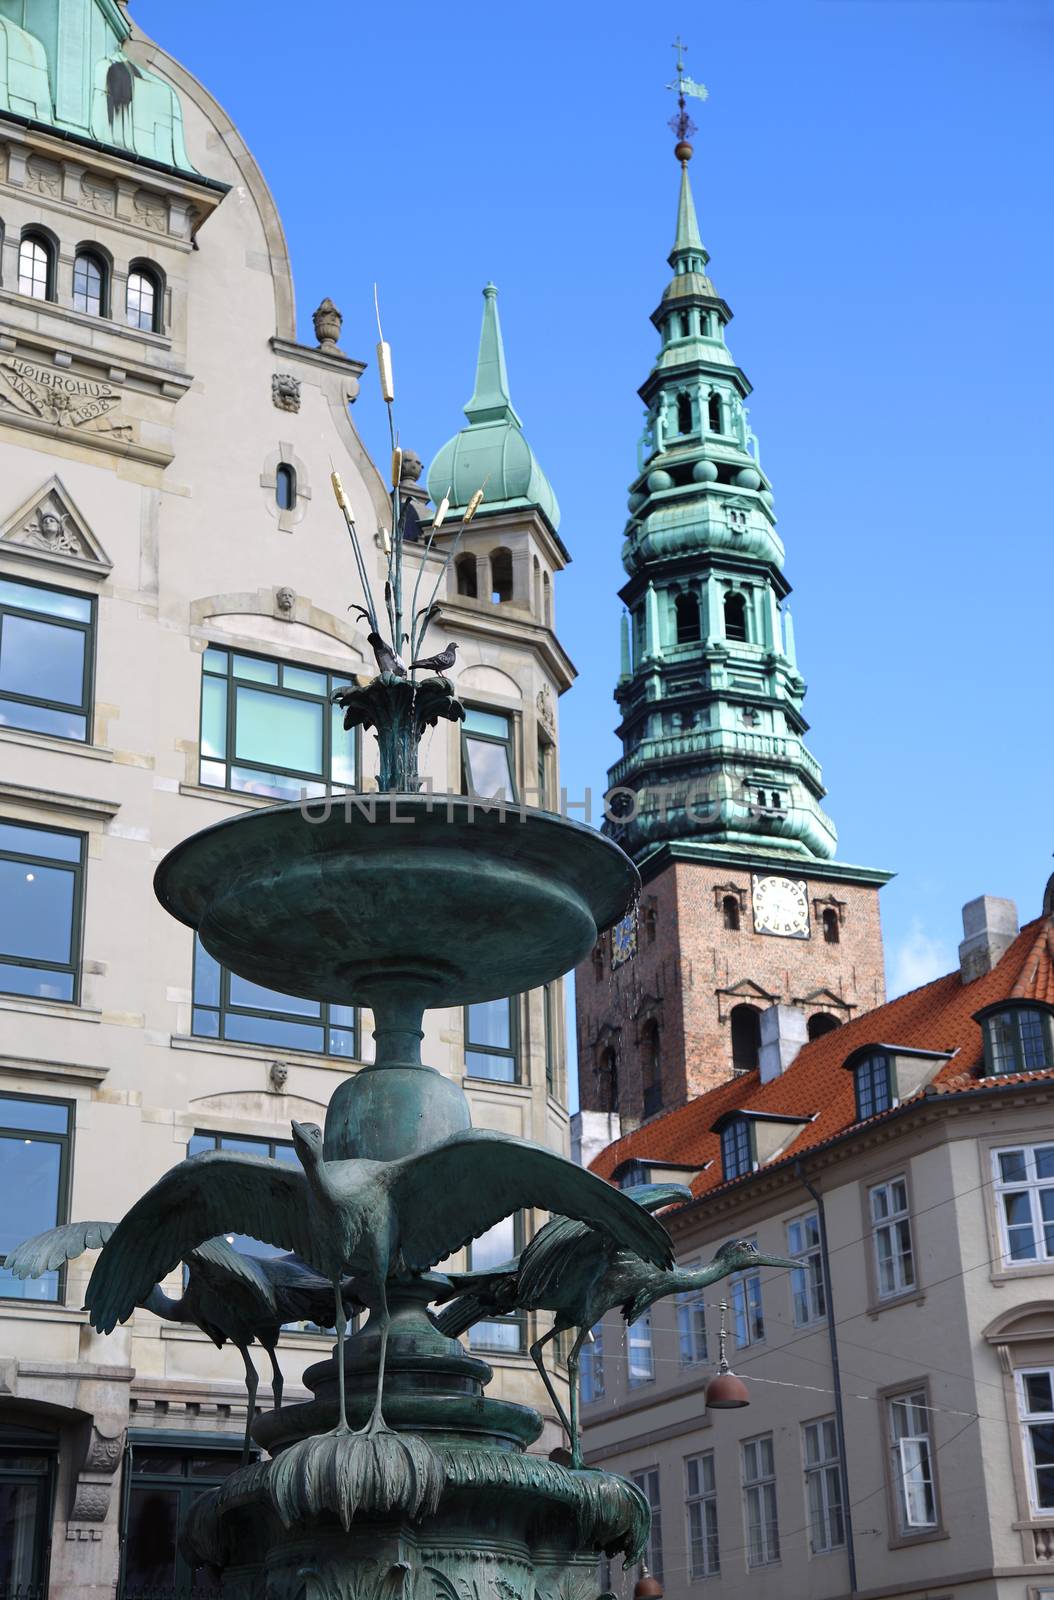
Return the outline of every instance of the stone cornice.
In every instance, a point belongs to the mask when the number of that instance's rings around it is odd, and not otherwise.
[[[488,611],[478,612],[457,604],[456,596],[439,601],[439,618],[447,631],[455,637],[465,634],[478,636],[498,645],[525,648],[540,658],[561,694],[570,687],[577,675],[577,669],[552,632],[539,623],[527,620],[530,613],[522,612],[522,621],[507,607],[502,607],[499,616]]]
[[[708,865],[719,864],[726,868],[735,866],[742,870],[756,869],[762,872],[776,870],[801,872],[812,882],[853,883],[880,887],[896,875],[892,872],[845,863],[777,852],[768,853],[763,849],[743,849],[685,841],[671,841],[663,844],[637,863],[644,882],[649,882],[674,861]]]
[[[350,379],[355,388],[348,398],[353,399],[358,395],[359,381],[368,364],[338,351],[328,351],[318,347],[307,346],[274,335],[269,342],[275,354],[287,360],[315,367],[345,379]]]
[[[215,210],[230,189],[230,185],[204,175],[189,173],[149,159],[107,147],[72,131],[62,130],[6,110],[0,118],[0,142],[27,146],[57,162],[73,161],[98,173],[154,188],[186,199],[198,213],[197,226]]]

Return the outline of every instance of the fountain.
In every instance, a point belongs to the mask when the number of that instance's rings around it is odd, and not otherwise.
[[[240,976],[285,992],[373,1009],[376,1058],[337,1087],[323,1135],[325,1161],[395,1162],[419,1156],[470,1127],[469,1104],[461,1087],[421,1060],[423,1010],[489,1000],[541,986],[569,970],[634,902],[640,886],[635,867],[616,845],[590,829],[555,815],[469,796],[421,793],[416,753],[424,727],[464,714],[443,674],[417,680],[398,658],[404,639],[418,655],[436,597],[413,614],[409,640],[403,633],[401,452],[393,452],[391,528],[384,607],[391,646],[384,644],[357,532],[337,477],[333,484],[351,537],[380,674],[342,693],[347,725],[374,726],[381,746],[381,792],[278,805],[224,821],[181,843],[159,864],[154,885],[163,906],[197,932],[209,953]],[[252,1433],[271,1458],[246,1465],[196,1503],[183,1536],[188,1560],[209,1567],[234,1600],[593,1600],[600,1553],[638,1558],[649,1530],[649,1507],[628,1481],[527,1453],[543,1426],[533,1408],[486,1397],[491,1368],[438,1329],[427,1308],[447,1283],[439,1272],[405,1270],[400,1261],[386,1282],[390,1319],[384,1379],[384,1445],[368,1453],[369,1436],[337,1431],[339,1375],[335,1355],[305,1373],[312,1400],[257,1416]],[[372,1408],[382,1347],[374,1316],[344,1344],[346,1411],[352,1426],[364,1424]],[[391,357],[382,341],[378,366],[391,415]],[[458,1181],[470,1192],[475,1178],[468,1159]],[[449,507],[438,509],[428,547]]]

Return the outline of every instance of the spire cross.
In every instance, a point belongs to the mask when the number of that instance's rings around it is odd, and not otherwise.
[[[678,35],[672,46],[676,53],[676,81],[667,85],[668,90],[676,90],[678,98],[678,111],[669,124],[676,135],[680,145],[685,145],[697,130],[686,110],[686,95],[703,100],[708,97],[706,88],[685,74],[684,55],[688,48]]]

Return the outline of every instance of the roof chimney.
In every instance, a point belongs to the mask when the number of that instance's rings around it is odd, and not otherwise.
[[[761,1084],[765,1084],[780,1076],[793,1061],[808,1039],[807,1020],[804,1012],[795,1006],[774,1005],[761,1012],[759,1064]]]
[[[958,945],[962,983],[969,983],[991,971],[996,965],[1019,932],[1018,916],[1015,901],[991,896],[981,896],[965,904],[962,910],[964,940]]]

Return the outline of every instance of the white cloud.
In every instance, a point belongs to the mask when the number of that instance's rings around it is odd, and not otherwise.
[[[893,998],[947,973],[957,965],[957,951],[944,940],[932,937],[926,933],[920,920],[916,917],[912,921],[909,933],[893,948],[890,966],[889,998]]]

